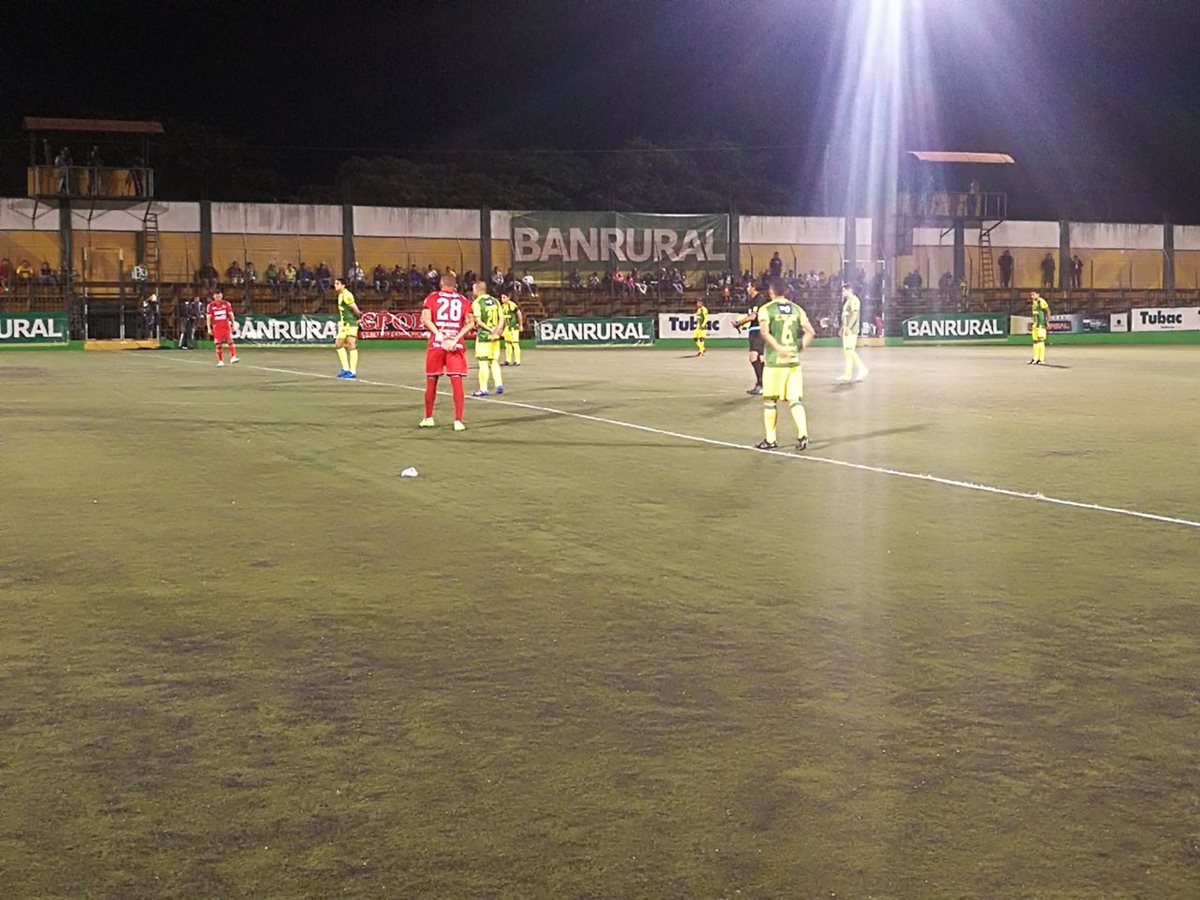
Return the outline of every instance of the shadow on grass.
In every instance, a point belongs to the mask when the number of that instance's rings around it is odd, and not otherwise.
[[[822,449],[834,446],[898,434],[921,432],[929,428],[928,423],[911,425],[888,429],[882,429],[863,433],[839,436],[810,443],[810,450]]]

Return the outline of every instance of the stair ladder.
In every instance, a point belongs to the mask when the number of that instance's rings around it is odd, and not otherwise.
[[[143,263],[147,270],[147,283],[157,286],[160,279],[160,247],[158,221],[158,214],[147,211],[143,220],[144,256]]]
[[[998,222],[990,228],[981,227],[979,237],[980,265],[980,287],[986,289],[995,288],[995,273],[992,244],[990,236],[991,230],[995,228]]]

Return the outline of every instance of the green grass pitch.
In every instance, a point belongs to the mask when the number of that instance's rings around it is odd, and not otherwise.
[[[836,388],[840,352],[814,348],[804,360],[812,446],[805,458],[748,451],[763,427],[743,351],[536,350],[505,374],[510,404],[468,400],[466,433],[452,433],[449,397],[438,398],[438,428],[419,431],[422,354],[363,346],[359,383],[336,382],[333,351],[243,349],[240,365],[217,370],[210,353],[0,353],[0,893],[7,897],[733,897],[1192,896],[1200,875],[1200,360],[1194,348],[1049,347],[1050,369],[1025,367],[1025,348],[867,349],[868,382]],[[782,414],[781,447],[795,439]]]

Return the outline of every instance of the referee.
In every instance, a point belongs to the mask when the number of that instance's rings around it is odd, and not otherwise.
[[[764,344],[758,321],[758,309],[761,302],[759,297],[760,291],[752,281],[746,289],[747,312],[735,322],[735,327],[739,330],[748,324],[749,360],[754,372],[756,381],[754,386],[745,393],[751,395],[761,395],[763,390],[763,378],[764,364],[763,360]]]

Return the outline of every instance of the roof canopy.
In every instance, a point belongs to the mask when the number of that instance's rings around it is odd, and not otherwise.
[[[923,162],[944,163],[997,164],[1014,164],[1015,160],[1009,154],[976,152],[932,151],[908,151],[908,154]]]
[[[164,134],[163,126],[157,121],[141,121],[26,117],[22,121],[25,131],[83,132],[103,133]]]

